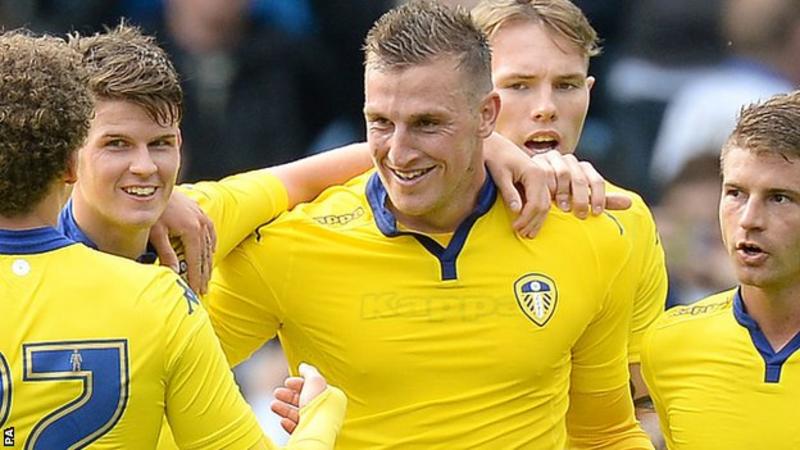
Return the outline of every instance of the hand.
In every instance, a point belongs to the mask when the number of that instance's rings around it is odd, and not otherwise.
[[[299,410],[309,403],[327,388],[327,382],[313,366],[301,362],[299,369],[300,377],[290,377],[285,380],[284,387],[275,388],[274,395],[275,399],[271,405],[271,410],[281,417],[281,425],[287,433],[292,433],[299,423]]]
[[[592,215],[600,215],[605,208],[612,210],[621,210],[629,208],[632,203],[631,199],[623,194],[605,193],[605,180],[588,161],[578,161],[573,154],[562,155],[554,149],[545,153],[533,155],[531,159],[546,169],[550,177],[548,185],[555,201],[559,208],[566,212],[571,210],[579,219],[588,217],[590,205]]]
[[[171,267],[176,273],[181,273],[178,257],[170,241],[171,236],[177,238],[184,250],[188,283],[193,290],[201,295],[206,293],[211,274],[211,269],[216,241],[216,236],[213,223],[203,212],[195,202],[187,196],[177,191],[173,191],[166,208],[159,220],[151,229],[149,238],[159,257],[161,264]]]

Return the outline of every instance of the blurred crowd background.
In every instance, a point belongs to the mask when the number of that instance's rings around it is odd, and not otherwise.
[[[665,249],[671,282],[668,304],[686,303],[736,284],[720,242],[717,220],[719,189],[718,153],[741,105],[800,86],[800,0],[573,0],[583,9],[603,39],[603,54],[592,60],[590,72],[596,79],[590,111],[578,151],[579,158],[591,161],[606,178],[641,194],[653,209]],[[118,23],[121,16],[154,35],[169,52],[181,74],[185,92],[183,181],[214,179],[236,172],[286,162],[315,152],[364,139],[361,43],[372,22],[397,0],[0,0],[0,23],[6,28],[24,26],[37,31],[90,33]],[[268,381],[247,374],[263,371],[240,372],[240,381],[263,414],[272,384],[286,373],[282,368]],[[270,344],[249,364],[273,366],[282,358],[279,347]],[[476,1],[440,0],[471,7]]]

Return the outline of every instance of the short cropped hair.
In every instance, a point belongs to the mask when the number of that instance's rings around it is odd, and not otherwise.
[[[157,44],[155,38],[143,34],[140,29],[123,22],[115,28],[90,36],[70,35],[69,44],[80,53],[90,76],[89,87],[97,99],[120,100],[129,101],[142,107],[151,119],[163,126],[171,126],[179,124],[182,117],[183,94],[177,72],[165,51]]]
[[[548,29],[556,33],[578,48],[587,59],[600,54],[601,50],[600,43],[597,33],[583,12],[569,0],[482,0],[472,11],[474,19],[478,25],[491,39],[498,30],[505,24],[513,22],[530,22],[543,25]]]
[[[434,1],[422,0],[413,0],[384,14],[368,32],[364,47],[366,68],[375,68],[382,71],[403,70],[411,66],[425,64],[442,57],[456,57],[458,70],[468,77],[472,84],[471,88],[475,94],[485,94],[492,90],[491,73],[491,53],[486,35],[479,30],[464,7],[450,7]]]
[[[4,32],[0,37],[0,216],[17,217],[31,212],[44,198],[53,184],[66,172],[72,153],[82,146],[87,136],[94,109],[93,100],[87,86],[87,77],[79,55],[67,46],[64,40],[53,37],[37,37],[24,30]]]
[[[757,153],[774,153],[782,155],[786,158],[800,158],[800,91],[795,91],[791,93],[776,95],[765,101],[751,104],[741,109],[736,125],[725,146],[722,154],[723,158],[728,148],[736,147]]]

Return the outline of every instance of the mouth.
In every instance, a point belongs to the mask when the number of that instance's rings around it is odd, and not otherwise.
[[[735,249],[737,254],[744,260],[747,262],[754,262],[762,260],[767,257],[768,253],[765,251],[758,245],[754,243],[745,241],[739,241],[736,245]]]
[[[404,182],[412,182],[417,180],[423,177],[432,171],[435,167],[428,167],[428,168],[409,170],[403,170],[392,168],[388,168],[396,178]]]
[[[127,186],[121,188],[123,192],[133,197],[140,199],[146,199],[150,198],[154,196],[158,189],[156,186]]]
[[[525,141],[524,146],[531,155],[543,153],[552,150],[559,150],[559,146],[560,142],[558,136],[548,133],[533,136]]]

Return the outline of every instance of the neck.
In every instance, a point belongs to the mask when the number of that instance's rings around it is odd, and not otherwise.
[[[757,323],[774,350],[778,351],[786,345],[800,330],[800,285],[773,289],[742,285],[742,299],[748,313]]]
[[[462,179],[463,188],[455,188],[462,192],[456,200],[447,203],[427,214],[418,216],[404,214],[389,204],[390,209],[399,223],[412,230],[427,233],[447,233],[455,231],[460,224],[473,212],[477,204],[481,190],[486,179],[486,174],[484,166],[479,166],[473,176]]]
[[[142,255],[146,250],[149,234],[149,227],[122,227],[118,224],[111,222],[83,202],[79,195],[73,195],[73,211],[76,222],[81,229],[97,247],[99,251],[131,259],[135,259]]]

